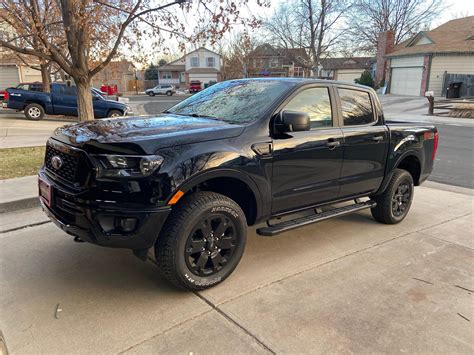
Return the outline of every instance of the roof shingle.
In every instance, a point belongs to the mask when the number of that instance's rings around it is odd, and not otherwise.
[[[394,51],[386,56],[393,57],[419,54],[442,53],[463,53],[474,54],[474,16],[470,16],[463,18],[452,20],[430,31],[421,32],[409,39],[395,46]],[[426,37],[434,43],[416,44],[418,40],[414,40],[417,36],[422,37]]]

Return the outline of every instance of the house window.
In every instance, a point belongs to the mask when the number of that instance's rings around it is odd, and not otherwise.
[[[199,67],[199,57],[192,57],[191,60],[191,67]]]
[[[213,57],[207,57],[207,67],[215,67],[215,58]]]
[[[163,72],[162,75],[162,79],[172,79],[172,73],[170,72]]]
[[[275,68],[279,66],[279,62],[278,58],[274,58],[270,59],[270,66],[271,68]]]

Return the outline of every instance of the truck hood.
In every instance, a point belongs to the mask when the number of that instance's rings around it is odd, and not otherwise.
[[[153,154],[157,149],[179,145],[236,137],[242,133],[245,127],[241,125],[231,124],[219,120],[186,116],[181,116],[169,114],[162,114],[157,116],[148,116],[106,119],[85,122],[61,127],[55,130],[53,138],[68,144],[82,147],[90,145],[108,150],[106,146],[115,147],[111,150],[117,150],[121,145],[129,147],[135,145],[140,147],[142,151],[148,154]]]

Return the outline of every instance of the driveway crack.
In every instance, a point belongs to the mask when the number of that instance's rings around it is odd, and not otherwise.
[[[254,334],[243,326],[217,306],[214,304],[209,300],[208,299],[197,292],[193,292],[194,294],[207,304],[213,309],[220,315],[233,324],[241,330],[246,334],[256,341],[259,345],[272,354],[276,354],[277,353],[273,350],[266,344]]]

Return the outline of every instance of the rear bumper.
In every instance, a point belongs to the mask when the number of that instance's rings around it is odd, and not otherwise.
[[[102,246],[108,247],[134,249],[147,249],[153,246],[171,210],[170,206],[166,206],[143,210],[131,209],[123,209],[118,206],[111,208],[105,208],[91,205],[86,201],[77,204],[74,194],[69,194],[55,184],[44,172],[40,171],[41,178],[51,184],[52,190],[51,206],[47,206],[45,202],[40,198],[43,210],[50,219],[62,230],[68,234],[79,238],[87,242]],[[128,231],[124,231],[120,225],[123,220],[133,221],[132,226]]]

